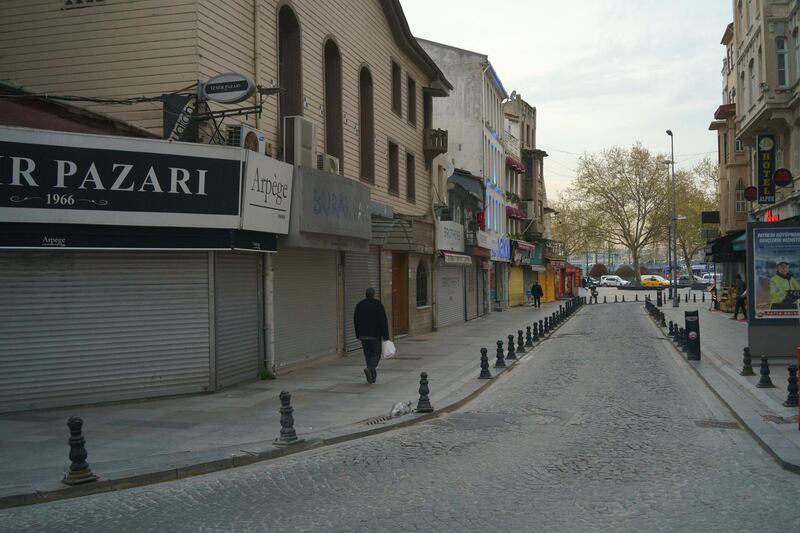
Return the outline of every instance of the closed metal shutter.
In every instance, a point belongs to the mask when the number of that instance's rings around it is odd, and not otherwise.
[[[216,367],[218,389],[248,380],[254,379],[258,376],[259,348],[258,254],[254,253],[216,252],[215,275]]]
[[[378,250],[371,248],[368,253],[359,253],[349,252],[345,253],[344,277],[345,282],[344,325],[345,348],[347,352],[360,349],[361,345],[356,336],[354,330],[353,315],[356,304],[365,297],[365,292],[368,287],[373,287],[376,292],[376,298],[380,299],[380,271]]]
[[[482,260],[476,258],[478,289],[478,316],[484,316],[486,313],[486,293],[488,282],[488,271],[482,267]]]
[[[510,267],[509,276],[509,306],[520,306],[524,303],[523,274],[522,267]]]
[[[275,366],[280,368],[337,352],[337,270],[336,253],[331,251],[296,249],[285,249],[272,256],[273,261],[275,335]]]
[[[466,281],[466,319],[471,320],[478,317],[478,278],[479,272],[474,259],[472,259],[470,266],[465,269]]]
[[[209,384],[208,253],[167,252],[0,252],[0,383],[0,411],[9,411],[205,391]]]
[[[460,266],[445,266],[443,261],[440,257],[437,269],[437,318],[438,328],[465,321],[464,292],[464,274],[465,268]]]

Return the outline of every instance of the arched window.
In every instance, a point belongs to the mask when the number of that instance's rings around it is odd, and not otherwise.
[[[278,129],[280,133],[280,142],[283,143],[284,116],[303,115],[302,94],[302,67],[301,38],[299,22],[293,10],[289,6],[283,5],[278,14],[278,66],[279,86],[284,89],[279,95],[279,120]]]
[[[373,93],[373,82],[371,74],[367,67],[362,67],[359,76],[359,120],[360,142],[360,176],[364,180],[374,184],[374,148],[375,144],[374,135],[374,116]]]
[[[428,305],[428,275],[424,260],[420,260],[418,264],[416,275],[416,306],[420,307]]]
[[[745,209],[744,185],[740,178],[737,184],[735,191],[735,211],[738,215],[738,213],[744,213],[746,208]]]
[[[751,59],[748,66],[750,81],[750,86],[749,103],[751,107],[755,103],[757,91],[758,88],[757,83],[755,67],[755,63],[753,59]]]
[[[325,152],[339,159],[341,169],[343,165],[342,112],[342,63],[339,48],[333,40],[329,39],[326,43],[324,49],[324,67],[325,133]]]
[[[776,38],[777,68],[777,83],[779,87],[786,87],[788,84],[789,75],[788,77],[788,46],[787,39],[783,37]]]

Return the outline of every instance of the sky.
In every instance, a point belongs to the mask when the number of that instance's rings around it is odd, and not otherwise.
[[[670,154],[670,140],[665,131],[673,130],[676,169],[689,169],[705,156],[716,158],[716,133],[708,130],[714,111],[722,102],[722,61],[726,52],[720,41],[728,23],[732,21],[731,0],[561,0],[400,0],[413,35],[488,55],[508,93],[515,91],[537,109],[537,146],[550,154],[545,161],[546,187],[551,201],[572,182],[580,154],[597,152],[612,146],[629,147],[638,141],[655,153]]]

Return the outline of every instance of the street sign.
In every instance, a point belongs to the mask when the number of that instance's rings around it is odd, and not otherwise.
[[[785,168],[780,168],[775,171],[773,175],[773,180],[776,185],[782,187],[788,186],[792,184],[793,178],[791,171]]]
[[[230,104],[240,102],[250,97],[255,93],[256,87],[254,82],[246,76],[238,73],[226,73],[215,76],[202,85],[202,95],[208,100],[217,102]]]
[[[746,200],[751,202],[756,200],[758,197],[758,189],[754,186],[750,186],[744,189],[744,196]]]

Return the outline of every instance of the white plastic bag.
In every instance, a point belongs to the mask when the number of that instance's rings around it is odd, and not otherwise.
[[[392,408],[390,412],[390,417],[393,418],[405,415],[413,412],[412,401],[408,401],[406,402],[397,402]]]
[[[396,349],[394,343],[390,340],[385,340],[382,344],[382,356],[388,359],[392,357],[396,354]]]

